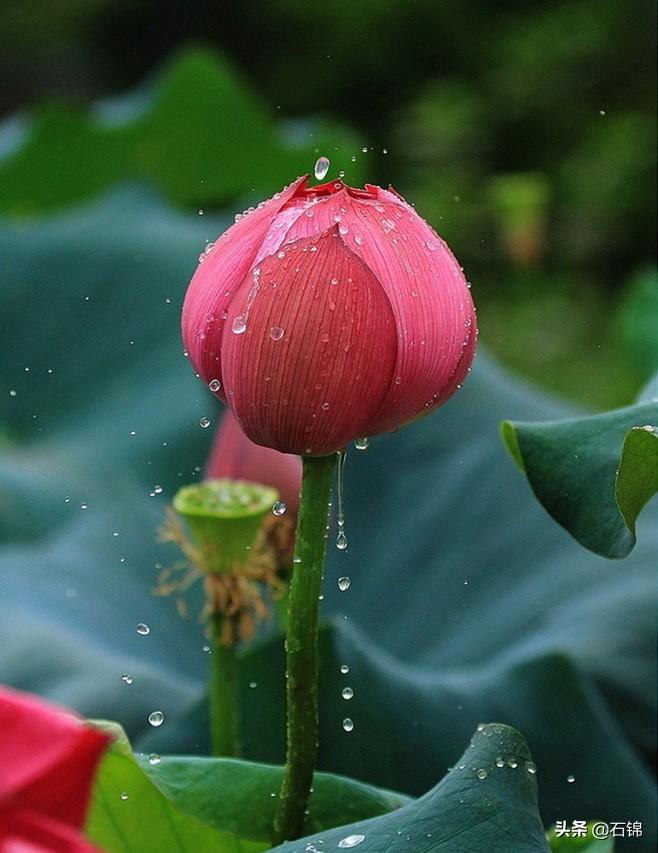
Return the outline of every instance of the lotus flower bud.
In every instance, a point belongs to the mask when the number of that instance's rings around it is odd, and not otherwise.
[[[183,343],[197,372],[230,407],[246,435],[257,444],[288,453],[316,456],[332,454],[354,439],[396,429],[446,401],[465,378],[474,355],[476,340],[475,313],[466,278],[448,247],[397,193],[371,185],[356,190],[338,180],[310,188],[303,177],[240,219],[205,252],[187,291],[182,318]]]

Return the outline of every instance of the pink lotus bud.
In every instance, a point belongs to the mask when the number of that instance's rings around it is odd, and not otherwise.
[[[269,486],[277,490],[288,511],[288,517],[295,517],[298,510],[302,468],[301,459],[297,456],[282,453],[254,444],[243,432],[229,409],[225,414],[215,437],[207,465],[205,477],[210,479],[221,478],[251,482]]]
[[[184,343],[195,369],[232,410],[245,433],[253,442],[288,453],[321,456],[342,449],[349,441],[400,427],[446,401],[465,378],[474,355],[477,334],[474,308],[464,273],[445,243],[397,193],[368,184],[362,191],[336,181],[309,188],[305,176],[237,220],[204,255],[189,287],[183,309],[182,328]]]

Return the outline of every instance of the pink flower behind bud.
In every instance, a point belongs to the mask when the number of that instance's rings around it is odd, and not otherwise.
[[[205,473],[206,479],[223,478],[258,483],[274,488],[279,492],[280,498],[286,505],[288,510],[288,517],[295,517],[298,509],[302,467],[300,457],[289,454],[284,454],[256,444],[246,437],[229,409],[224,415],[212,446]]]
[[[255,443],[290,453],[322,456],[337,451],[353,439],[395,429],[446,401],[466,376],[476,348],[475,310],[463,272],[446,245],[399,195],[369,184],[361,191],[337,181],[310,188],[303,177],[233,225],[204,256],[190,284],[183,309],[182,336],[195,369],[228,404],[246,434]]]

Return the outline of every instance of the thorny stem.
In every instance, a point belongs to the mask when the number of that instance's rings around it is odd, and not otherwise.
[[[314,773],[318,743],[318,617],[326,548],[326,528],[332,479],[336,456],[324,457],[304,457],[302,487],[295,545],[295,555],[288,607],[286,691],[287,697],[287,750],[284,777],[274,824],[273,844],[301,837]]]
[[[227,617],[216,611],[209,616],[211,634],[211,666],[209,699],[211,746],[213,756],[235,756],[239,755],[238,738],[238,666],[235,641],[226,644],[223,622]]]

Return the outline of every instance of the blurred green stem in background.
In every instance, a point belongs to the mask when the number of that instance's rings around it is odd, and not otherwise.
[[[238,665],[235,643],[228,645],[221,641],[224,632],[223,623],[227,617],[215,612],[209,619],[211,634],[211,666],[209,700],[211,746],[213,756],[239,756]]]

